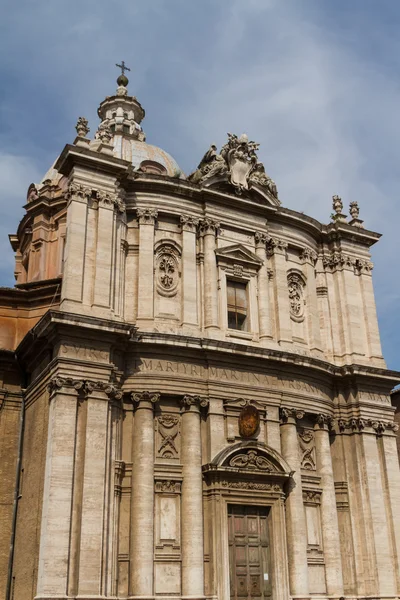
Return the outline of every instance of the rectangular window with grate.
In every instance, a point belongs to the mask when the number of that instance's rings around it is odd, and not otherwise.
[[[248,331],[248,315],[247,288],[247,284],[235,281],[227,280],[227,299],[228,321],[228,328],[244,331]]]

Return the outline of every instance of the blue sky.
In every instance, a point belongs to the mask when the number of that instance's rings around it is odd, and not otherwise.
[[[39,181],[66,144],[74,141],[77,116],[87,116],[93,135],[98,125],[96,109],[101,100],[114,92],[118,71],[113,65],[123,59],[131,68],[129,89],[142,103],[147,115],[143,123],[148,141],[169,150],[186,173],[191,172],[212,141],[222,145],[228,132],[245,133],[261,144],[259,154],[268,172],[277,183],[283,205],[304,212],[326,223],[330,219],[332,194],[341,194],[346,208],[351,200],[358,200],[366,227],[384,235],[372,251],[375,268],[373,273],[384,354],[390,368],[400,370],[400,358],[397,348],[400,341],[398,256],[399,252],[400,128],[400,3],[392,0],[178,0],[68,0],[18,0],[3,0],[0,28],[0,248],[0,285],[13,285],[13,258],[6,234],[15,233],[30,182]]]

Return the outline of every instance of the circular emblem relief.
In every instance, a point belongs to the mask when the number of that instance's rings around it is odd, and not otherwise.
[[[260,421],[259,411],[253,405],[248,405],[240,411],[239,420],[239,433],[241,437],[248,438],[253,436],[257,431],[259,427]]]

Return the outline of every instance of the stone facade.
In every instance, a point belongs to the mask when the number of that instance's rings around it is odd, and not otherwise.
[[[0,600],[204,598],[224,600],[247,597],[265,599],[352,598],[398,599],[400,592],[400,475],[391,391],[400,375],[387,370],[381,353],[369,250],[380,235],[365,229],[353,202],[350,223],[343,213],[343,202],[335,195],[332,223],[325,225],[281,205],[276,186],[257,158],[258,145],[244,137],[230,136],[219,154],[213,145],[188,180],[166,153],[147,144],[140,123],[145,113],[135,97],[128,97],[124,75],[116,94],[100,104],[101,125],[93,141],[87,139],[88,121],[79,119],[75,143],[66,146],[45,181],[28,189],[27,212],[11,242],[16,253],[16,289],[0,289],[1,348],[0,429],[1,482],[0,491]]]

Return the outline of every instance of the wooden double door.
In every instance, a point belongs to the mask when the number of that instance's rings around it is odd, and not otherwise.
[[[230,599],[235,600],[256,600],[272,600],[271,571],[271,563],[268,526],[268,508],[249,505],[228,505],[228,530],[230,577]]]

